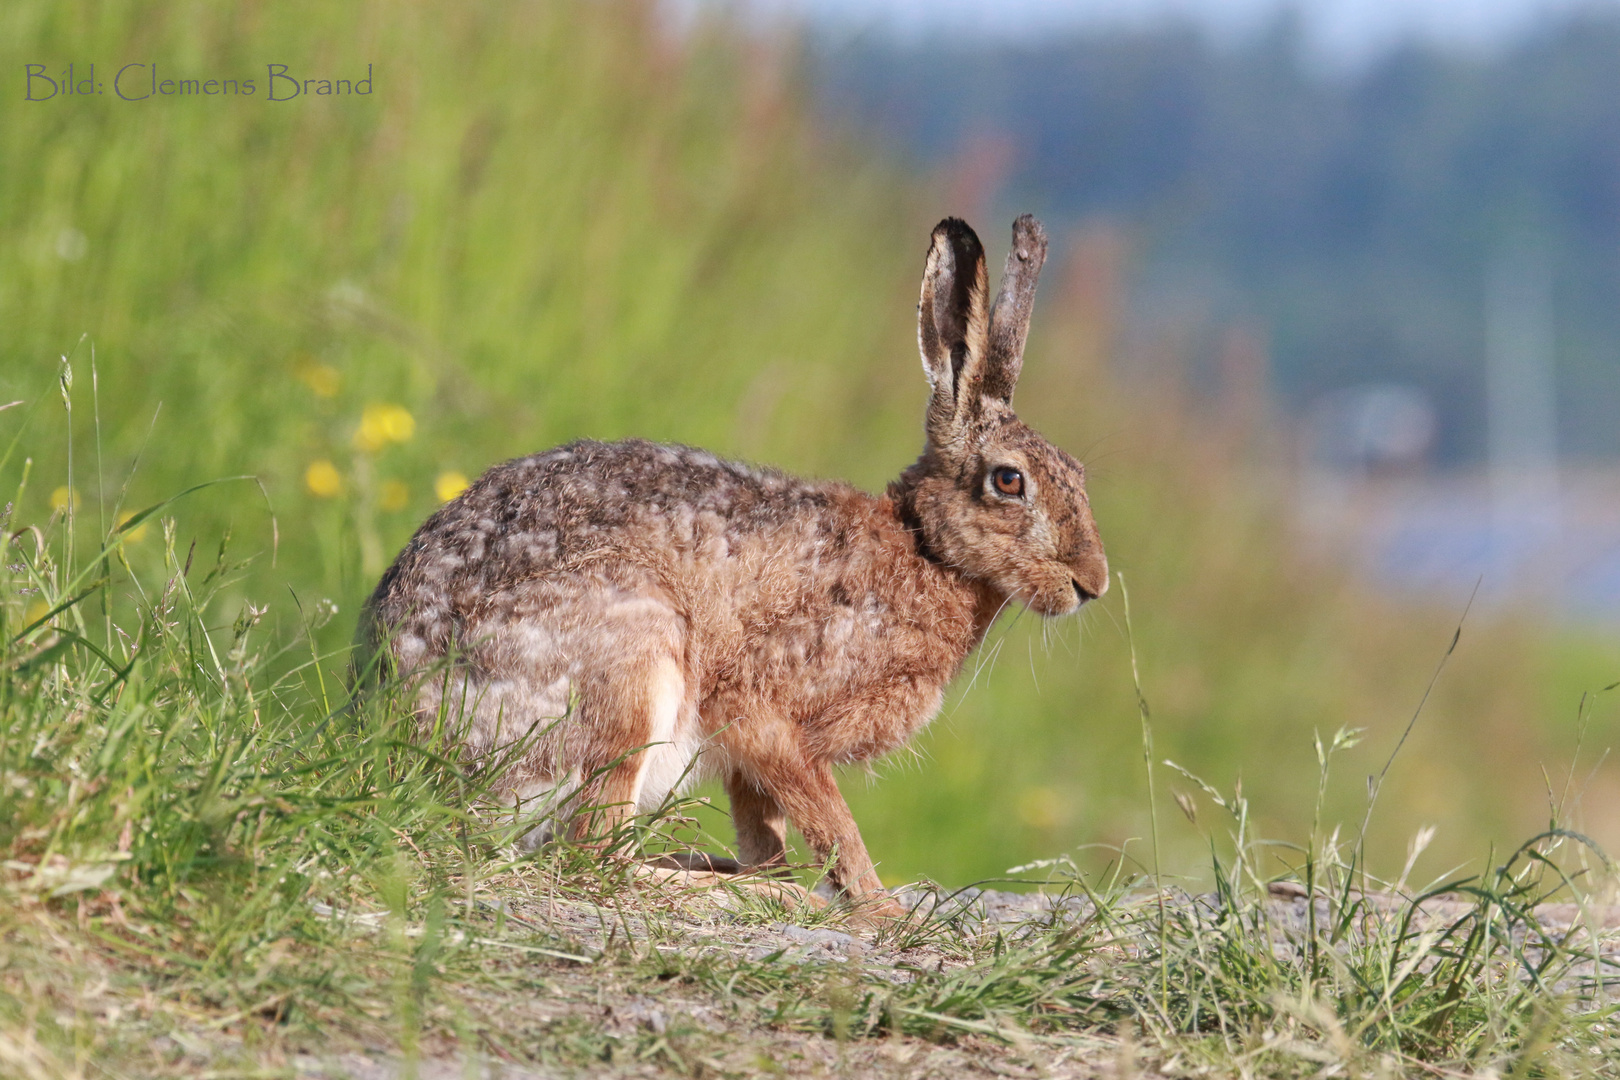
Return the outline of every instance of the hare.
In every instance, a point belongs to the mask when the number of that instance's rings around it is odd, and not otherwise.
[[[1012,598],[1049,617],[1070,613],[1108,589],[1108,567],[1086,494],[1083,466],[1020,422],[1011,406],[1047,240],[1040,224],[1027,214],[1016,221],[1000,293],[990,305],[983,248],[968,224],[947,218],[933,230],[921,288],[918,338],[929,389],[923,454],[877,497],[839,482],[809,482],[681,446],[581,441],[493,467],[422,526],[380,581],[363,615],[362,634],[396,678],[419,674],[410,693],[424,725],[446,710],[464,717],[465,751],[475,759],[537,732],[500,782],[506,799],[537,808],[534,841],[583,806],[615,822],[656,807],[677,785],[718,777],[729,796],[740,862],[754,869],[783,865],[789,820],[829,867],[830,882],[845,895],[882,902],[882,886],[833,773],[839,765],[872,759],[900,747],[938,712],[946,687]],[[583,813],[569,827],[584,840]]]

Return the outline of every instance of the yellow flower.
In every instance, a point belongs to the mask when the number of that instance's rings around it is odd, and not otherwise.
[[[362,451],[373,452],[380,449],[389,443],[405,443],[414,435],[415,423],[413,416],[402,406],[395,404],[371,404],[364,408],[359,426],[354,435],[354,445]]]
[[[80,507],[81,499],[78,492],[63,485],[54,490],[50,497],[50,503],[53,510],[60,511],[68,508],[71,502],[71,507],[75,512]]]
[[[398,480],[390,479],[383,481],[380,487],[379,498],[379,508],[386,512],[396,512],[405,508],[409,501],[409,490],[405,484]]]
[[[322,498],[331,498],[339,494],[343,488],[343,478],[336,468],[329,460],[321,459],[310,464],[305,473],[305,485],[311,493]]]
[[[23,625],[27,626],[44,617],[50,610],[50,606],[45,600],[36,600],[29,606],[25,615]]]
[[[336,396],[341,387],[341,375],[337,369],[329,365],[311,362],[300,365],[295,374],[297,378],[319,397],[328,398]]]
[[[454,470],[447,470],[440,473],[435,482],[435,493],[441,502],[447,502],[455,498],[468,487],[469,481],[461,472]]]
[[[124,534],[126,544],[141,542],[148,530],[148,522],[144,521]],[[126,511],[119,516],[119,525],[122,526],[136,515],[134,511]]]

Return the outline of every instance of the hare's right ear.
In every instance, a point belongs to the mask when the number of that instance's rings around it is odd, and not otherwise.
[[[1047,253],[1048,241],[1041,224],[1031,215],[1023,214],[1013,224],[1012,239],[998,295],[991,310],[989,330],[989,345],[983,389],[984,394],[1010,405],[1021,369],[1038,279]]]
[[[957,445],[979,409],[988,348],[987,278],[983,248],[974,231],[960,219],[946,218],[933,231],[921,289],[918,336],[924,370],[932,390],[926,421],[927,438],[935,445],[945,449]]]

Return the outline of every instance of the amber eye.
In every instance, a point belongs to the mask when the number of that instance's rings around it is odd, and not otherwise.
[[[1015,497],[1022,497],[1024,490],[1024,479],[1022,475],[1017,469],[1009,467],[1001,467],[993,471],[992,481],[996,490],[1002,494]]]

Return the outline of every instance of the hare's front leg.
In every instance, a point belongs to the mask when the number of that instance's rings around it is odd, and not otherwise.
[[[824,860],[837,853],[828,876],[839,892],[855,897],[884,892],[849,808],[837,786],[830,766],[810,759],[776,762],[762,770],[758,779],[790,818],[818,857]]]
[[[757,868],[780,866],[786,864],[786,821],[783,809],[774,797],[764,791],[750,778],[739,771],[733,771],[726,778],[725,785],[737,838],[737,848],[740,862],[746,867]]]

